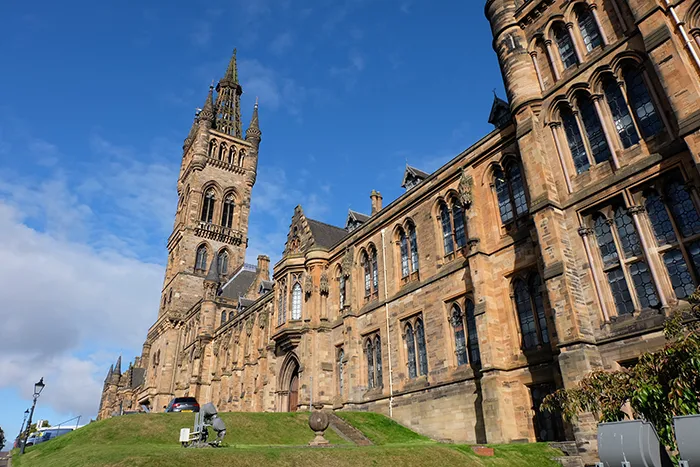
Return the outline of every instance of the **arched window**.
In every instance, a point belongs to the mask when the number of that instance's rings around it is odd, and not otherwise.
[[[418,355],[419,371],[420,375],[427,375],[428,371],[427,353],[424,330],[422,319],[418,319],[415,324],[416,344],[418,351]]]
[[[207,270],[207,249],[205,245],[201,245],[197,250],[196,257],[195,269],[200,272]]]
[[[576,118],[569,108],[565,107],[561,109],[561,117],[562,123],[567,139],[568,145],[577,173],[581,173],[586,171],[589,169],[590,165],[584,142],[577,123]]]
[[[229,148],[228,154],[227,163],[233,165],[235,161],[236,150],[237,149],[233,146]]]
[[[382,357],[381,340],[379,335],[376,335],[374,339],[375,363],[375,369],[376,387],[383,387],[383,380]]]
[[[233,195],[230,194],[226,196],[223,206],[222,215],[222,221],[221,225],[228,228],[231,228],[233,223],[234,207],[235,207]]]
[[[227,251],[226,250],[222,250],[219,254],[218,261],[218,266],[220,275],[224,276],[228,274],[228,270],[229,256]]]
[[[375,387],[374,370],[374,352],[372,343],[371,338],[366,340],[365,346],[365,350],[367,361],[367,385],[369,389],[370,389]]]
[[[619,84],[614,78],[607,78],[603,86],[603,90],[614,121],[617,133],[624,148],[628,148],[639,142],[639,137],[633,120]]]
[[[464,327],[464,321],[462,311],[458,305],[454,304],[451,310],[451,323],[454,329],[455,347],[455,351],[458,365],[463,365],[468,363],[468,358],[466,342],[466,337]]]
[[[508,185],[506,181],[504,173],[500,167],[496,167],[494,170],[494,175],[495,187],[498,201],[500,217],[504,224],[513,220],[514,214],[513,205],[510,196]]]
[[[523,178],[520,166],[516,161],[510,161],[506,167],[505,173],[498,165],[493,169],[494,179],[494,185],[496,192],[499,208],[499,212],[502,222],[506,224],[525,214],[529,211]]]
[[[341,311],[346,305],[346,277],[344,272],[340,268],[339,270],[338,280],[339,284],[339,307]]]
[[[411,222],[409,222],[408,227],[408,232],[410,247],[412,272],[415,273],[419,271],[419,261],[417,239],[416,230],[414,224]]]
[[[219,160],[223,161],[227,151],[227,147],[225,143],[222,142],[219,148],[218,157]]]
[[[401,255],[401,272],[402,278],[406,278],[410,275],[409,258],[409,251],[408,238],[406,234],[402,228],[399,231],[400,257]]]
[[[372,277],[370,261],[366,251],[362,251],[361,262],[363,267],[364,277],[364,284],[365,298],[369,299],[371,292],[371,287]]]
[[[578,99],[578,106],[583,124],[594,159],[597,164],[608,160],[611,156],[611,152],[606,140],[604,132],[596,110],[594,105],[588,96],[580,96]]]
[[[513,284],[514,300],[520,326],[521,333],[523,341],[523,349],[531,349],[536,348],[542,344],[549,343],[549,338],[539,275],[534,275],[528,283],[521,279],[516,279]]]
[[[215,158],[216,152],[216,141],[214,140],[210,140],[208,148],[208,157],[211,158]]]
[[[378,258],[376,249],[372,246],[370,250],[370,256],[372,272],[372,286],[373,288],[372,293],[374,299],[378,296]]]
[[[286,322],[286,312],[287,294],[287,290],[286,281],[283,279],[279,281],[279,289],[278,306],[279,310],[278,315],[278,326]]]
[[[578,6],[577,16],[578,24],[587,52],[590,52],[597,47],[601,46],[603,43],[601,35],[591,11],[583,5]]]
[[[679,299],[684,299],[691,295],[700,281],[700,241],[694,236],[700,229],[700,216],[686,187],[675,179],[680,179],[681,175],[674,171],[668,178],[669,183],[665,186],[663,199],[656,190],[649,190],[645,195],[645,205],[648,216],[653,228],[657,244],[663,248],[662,258],[668,272],[675,295]]]
[[[213,219],[215,200],[215,192],[213,188],[211,188],[206,191],[203,201],[202,209],[201,214],[201,222],[211,223]]]
[[[644,79],[642,69],[629,67],[623,72],[629,103],[633,110],[637,118],[638,125],[644,138],[648,138],[657,134],[662,131],[663,126],[653,102]]]
[[[466,245],[466,238],[465,225],[464,214],[461,203],[453,200],[452,209],[452,216],[454,224],[454,231],[455,241],[458,248],[464,248]]]
[[[302,289],[300,284],[296,283],[293,287],[292,292],[292,313],[291,320],[300,320],[302,315]]]
[[[241,149],[239,153],[239,158],[238,165],[241,167],[245,166],[244,165],[246,154],[245,150]]]
[[[467,343],[469,350],[469,355],[472,365],[481,365],[478,335],[474,311],[474,305],[471,300],[467,300],[466,303],[466,317],[465,317],[468,335],[467,338]]]
[[[343,395],[344,387],[344,370],[343,366],[344,360],[344,350],[341,348],[338,353],[338,357],[337,361],[338,371],[339,393],[341,395]]]
[[[448,255],[454,252],[454,244],[452,236],[452,223],[447,205],[443,203],[440,207],[440,214],[443,237],[443,240],[445,255]]]
[[[406,323],[404,334],[407,348],[407,363],[409,378],[414,378],[417,376],[416,365],[416,357],[415,338],[414,334],[413,329],[410,323]]]
[[[226,311],[222,311],[221,314],[221,323],[219,324],[223,325],[226,321],[227,314]]]
[[[578,62],[572,39],[565,25],[559,23],[553,30],[555,39],[564,68],[569,68],[579,63]]]

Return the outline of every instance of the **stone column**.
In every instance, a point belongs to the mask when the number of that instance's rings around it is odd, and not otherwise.
[[[605,322],[609,322],[609,315],[604,297],[600,288],[604,282],[595,266],[588,237],[594,233],[593,229],[584,227],[580,227],[578,231],[583,240],[585,252],[587,257],[590,269],[593,277],[595,290],[599,301]]]
[[[553,73],[554,71],[555,80],[559,81],[561,78],[561,74],[559,68],[559,62],[555,59],[551,40],[545,40],[545,45],[548,57],[552,65]]]
[[[605,46],[609,45],[609,41],[600,21],[599,17],[597,13],[597,4],[590,4],[589,8],[597,27],[603,43]],[[614,7],[617,11],[617,5],[614,5]],[[614,0],[612,3],[615,4]]]
[[[617,157],[616,151],[616,147],[613,143],[609,131],[608,126],[603,114],[600,102],[602,95],[594,95],[590,97],[593,101],[599,121],[609,148],[610,149],[613,166],[617,170],[620,166],[619,161]]]
[[[539,85],[541,90],[544,91],[545,87],[542,78],[540,69],[537,60],[537,52],[533,51],[531,52],[530,53],[530,57],[531,56],[537,77]]]
[[[647,264],[650,270],[657,291],[661,302],[662,308],[668,308],[668,304],[659,274],[655,264],[650,255],[649,243],[647,239],[646,231],[643,227],[640,217],[641,213],[645,212],[644,206],[632,206],[628,208],[628,210],[632,216],[638,233],[644,256],[647,260]]]
[[[577,58],[579,64],[583,64],[583,57],[580,49],[579,42],[582,42],[582,38],[580,41],[573,35],[574,26],[572,22],[566,24],[566,27],[570,36]]]
[[[561,165],[567,187],[568,193],[572,193],[572,189],[570,177],[568,170],[567,165],[564,158],[558,134],[558,130],[561,126],[561,122],[551,122],[549,126],[550,126],[555,144],[556,149]]]

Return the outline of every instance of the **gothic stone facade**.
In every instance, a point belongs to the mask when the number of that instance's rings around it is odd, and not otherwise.
[[[432,174],[407,166],[403,182],[406,192],[384,208],[378,192],[371,193],[371,214],[350,212],[344,229],[307,218],[297,206],[282,259],[275,266],[270,283],[264,256],[256,267],[243,266],[249,204],[260,138],[256,114],[244,140],[237,131],[220,131],[224,98],[200,113],[186,145],[179,185],[181,196],[163,293],[163,306],[136,365],[145,368],[145,379],[135,388],[116,382],[111,370],[106,384],[99,417],[111,416],[123,400],[161,410],[172,396],[195,395],[202,402],[211,400],[223,411],[299,411],[319,402],[329,409],[369,410],[385,413],[419,432],[441,439],[472,443],[572,439],[587,457],[596,451],[594,419],[583,416],[572,426],[537,409],[543,397],[558,387],[572,387],[584,375],[595,369],[617,369],[663,344],[661,325],[666,314],[688,306],[685,300],[700,282],[700,201],[698,190],[700,151],[700,1],[651,0],[488,0],[485,7],[510,102],[495,99],[490,119],[496,129]],[[232,164],[216,152],[224,144],[247,152],[243,165]],[[219,223],[229,191],[235,205],[232,228]],[[238,266],[222,272],[220,251],[229,251],[228,264]],[[202,260],[202,246],[218,261]]]

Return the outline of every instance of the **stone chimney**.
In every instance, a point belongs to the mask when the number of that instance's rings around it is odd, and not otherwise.
[[[257,258],[257,266],[259,278],[260,276],[262,280],[270,281],[269,271],[270,259],[267,255],[259,255]]]
[[[373,215],[378,212],[382,209],[382,197],[379,191],[374,190],[373,189],[370,195],[371,201],[371,215]]]

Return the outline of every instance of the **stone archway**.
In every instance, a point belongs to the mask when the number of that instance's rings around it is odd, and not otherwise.
[[[278,380],[278,396],[277,411],[282,412],[296,412],[299,402],[299,392],[300,366],[298,358],[295,354],[290,352],[285,358],[281,367]]]

